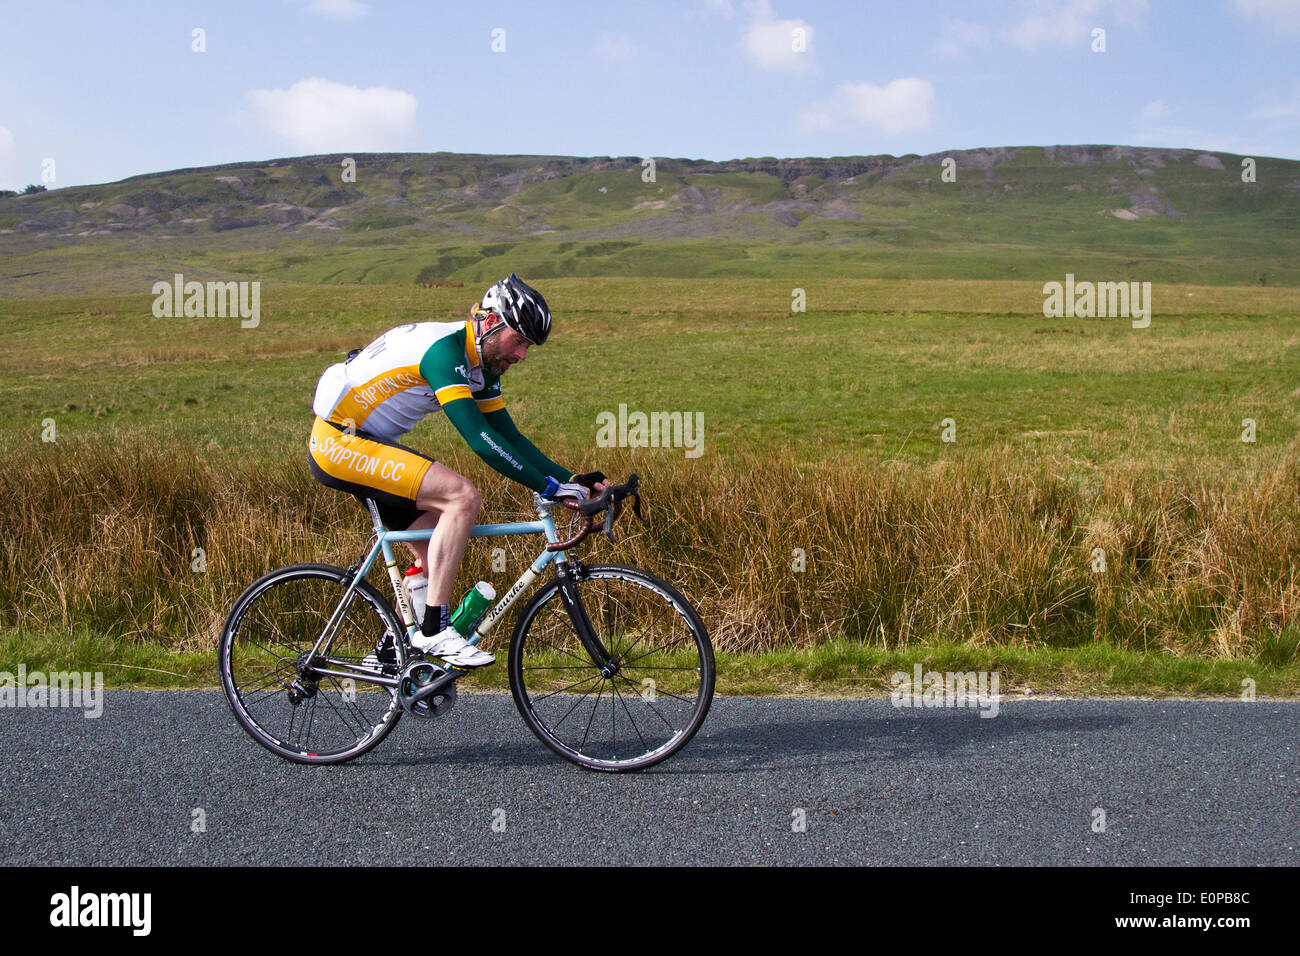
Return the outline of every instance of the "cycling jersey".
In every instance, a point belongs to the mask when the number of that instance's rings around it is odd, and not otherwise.
[[[575,474],[546,457],[518,431],[504,406],[499,377],[481,366],[471,321],[415,323],[392,329],[377,338],[348,361],[328,367],[317,386],[312,409],[320,419],[342,428],[365,432],[384,442],[394,442],[426,416],[442,410],[477,455],[496,471],[541,493],[547,486],[547,475],[567,483]]]

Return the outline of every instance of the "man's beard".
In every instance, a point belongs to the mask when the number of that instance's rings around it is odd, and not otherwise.
[[[499,377],[508,369],[508,365],[500,356],[496,339],[490,339],[482,344],[482,364],[489,372]]]

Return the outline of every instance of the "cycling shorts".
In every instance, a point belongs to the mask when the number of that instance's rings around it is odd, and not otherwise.
[[[313,476],[324,485],[353,494],[359,499],[374,498],[386,527],[392,530],[405,530],[422,513],[415,503],[422,480],[434,460],[414,450],[359,430],[350,435],[343,427],[316,417],[309,440],[309,463]]]

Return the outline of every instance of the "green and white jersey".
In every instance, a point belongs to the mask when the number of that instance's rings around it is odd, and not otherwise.
[[[481,366],[472,321],[412,323],[385,332],[349,361],[329,366],[318,382],[312,407],[316,415],[341,427],[350,427],[394,443],[428,415],[443,411],[477,454],[496,470],[540,492],[546,488],[548,475],[564,482],[574,474],[544,456],[517,431],[505,408],[498,377]]]
[[[484,413],[504,407],[499,380],[480,365],[471,322],[424,322],[402,326],[385,332],[348,362],[335,364],[325,371],[317,386],[313,408],[317,416],[341,426],[349,425],[388,441],[397,441],[426,416],[441,411],[444,404],[460,398],[473,398]]]

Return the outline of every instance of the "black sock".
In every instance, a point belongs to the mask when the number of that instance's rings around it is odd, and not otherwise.
[[[424,619],[421,627],[422,633],[426,636],[432,636],[449,627],[450,609],[449,604],[427,605],[425,610]]]

